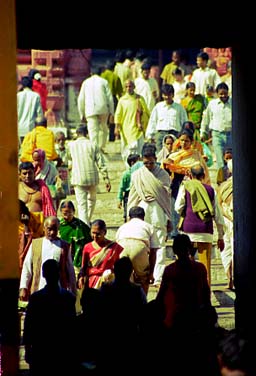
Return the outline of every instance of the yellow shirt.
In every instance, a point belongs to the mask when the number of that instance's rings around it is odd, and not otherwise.
[[[55,149],[55,140],[54,133],[49,129],[43,126],[36,126],[33,130],[26,134],[22,143],[21,148],[21,154],[20,161],[23,162],[29,161],[31,162],[33,161],[32,154],[35,149],[39,148],[44,150],[46,154],[46,158],[50,161],[58,159],[58,155]]]

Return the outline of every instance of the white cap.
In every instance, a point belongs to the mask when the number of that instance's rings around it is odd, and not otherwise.
[[[41,74],[40,73],[36,73],[34,76],[35,81],[36,80],[40,80],[41,78]]]

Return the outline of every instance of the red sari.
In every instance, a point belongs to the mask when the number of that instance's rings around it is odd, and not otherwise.
[[[109,243],[104,247],[97,249],[93,248],[93,242],[88,243],[84,246],[83,250],[82,263],[82,268],[86,277],[86,286],[92,288],[98,288],[99,284],[99,280],[100,280],[105,270],[111,270],[112,274],[115,262],[119,258],[120,254],[123,250],[123,247],[117,243],[109,241]]]

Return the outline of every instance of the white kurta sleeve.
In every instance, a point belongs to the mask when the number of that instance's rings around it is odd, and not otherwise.
[[[180,214],[183,212],[183,208],[185,207],[185,188],[183,184],[181,184],[179,188],[177,198],[176,197],[174,208],[177,213]]]
[[[32,278],[32,244],[31,244],[26,255],[23,263],[20,281],[20,289],[24,288],[28,289],[29,287],[30,282]]]

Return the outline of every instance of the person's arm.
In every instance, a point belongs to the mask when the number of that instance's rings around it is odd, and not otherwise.
[[[67,258],[67,270],[68,274],[69,290],[73,292],[76,296],[76,279],[75,272],[72,260],[71,251],[71,247],[69,247]]]
[[[85,108],[85,103],[86,99],[85,94],[85,80],[82,84],[77,100],[78,111],[80,118],[81,121],[86,121]]]
[[[209,131],[210,117],[211,117],[210,102],[203,112],[201,124],[200,131],[200,135],[201,141],[205,141],[207,139]]]
[[[216,191],[215,190],[214,207],[214,218],[216,225],[218,235],[218,239],[217,244],[220,251],[224,251],[223,250],[225,246],[223,238],[224,234],[224,226],[225,224],[223,216],[218,199]]]
[[[32,244],[31,244],[26,255],[23,263],[21,275],[20,279],[19,294],[19,299],[22,301],[26,301],[28,300],[29,292],[29,287],[32,277]]]
[[[151,140],[152,142],[154,141],[154,137],[156,132],[157,120],[158,116],[157,109],[156,104],[152,111],[149,118],[148,125],[146,130],[145,137],[147,140]]]
[[[122,104],[120,100],[118,102],[114,116],[115,129],[114,132],[116,137],[119,138],[120,136],[120,132],[122,124],[122,120],[123,114]]]
[[[189,120],[188,117],[187,112],[183,106],[181,104],[180,107],[180,124],[182,129],[182,125],[185,124],[183,123]]]
[[[122,205],[124,197],[125,192],[130,188],[130,172],[125,170],[120,181],[117,197],[118,201],[118,208],[122,208]]]
[[[107,100],[109,113],[113,118],[114,114],[114,105],[113,96],[110,89],[109,84],[106,80],[106,84],[105,89]]]
[[[185,189],[184,184],[181,183],[180,187],[179,188],[177,198],[176,197],[174,208],[177,213],[181,215],[185,206],[186,202],[185,197]]]
[[[86,244],[83,249],[82,258],[82,265],[77,277],[77,285],[79,289],[82,289],[84,286],[86,281],[86,277],[87,261],[87,254],[85,251]]]

